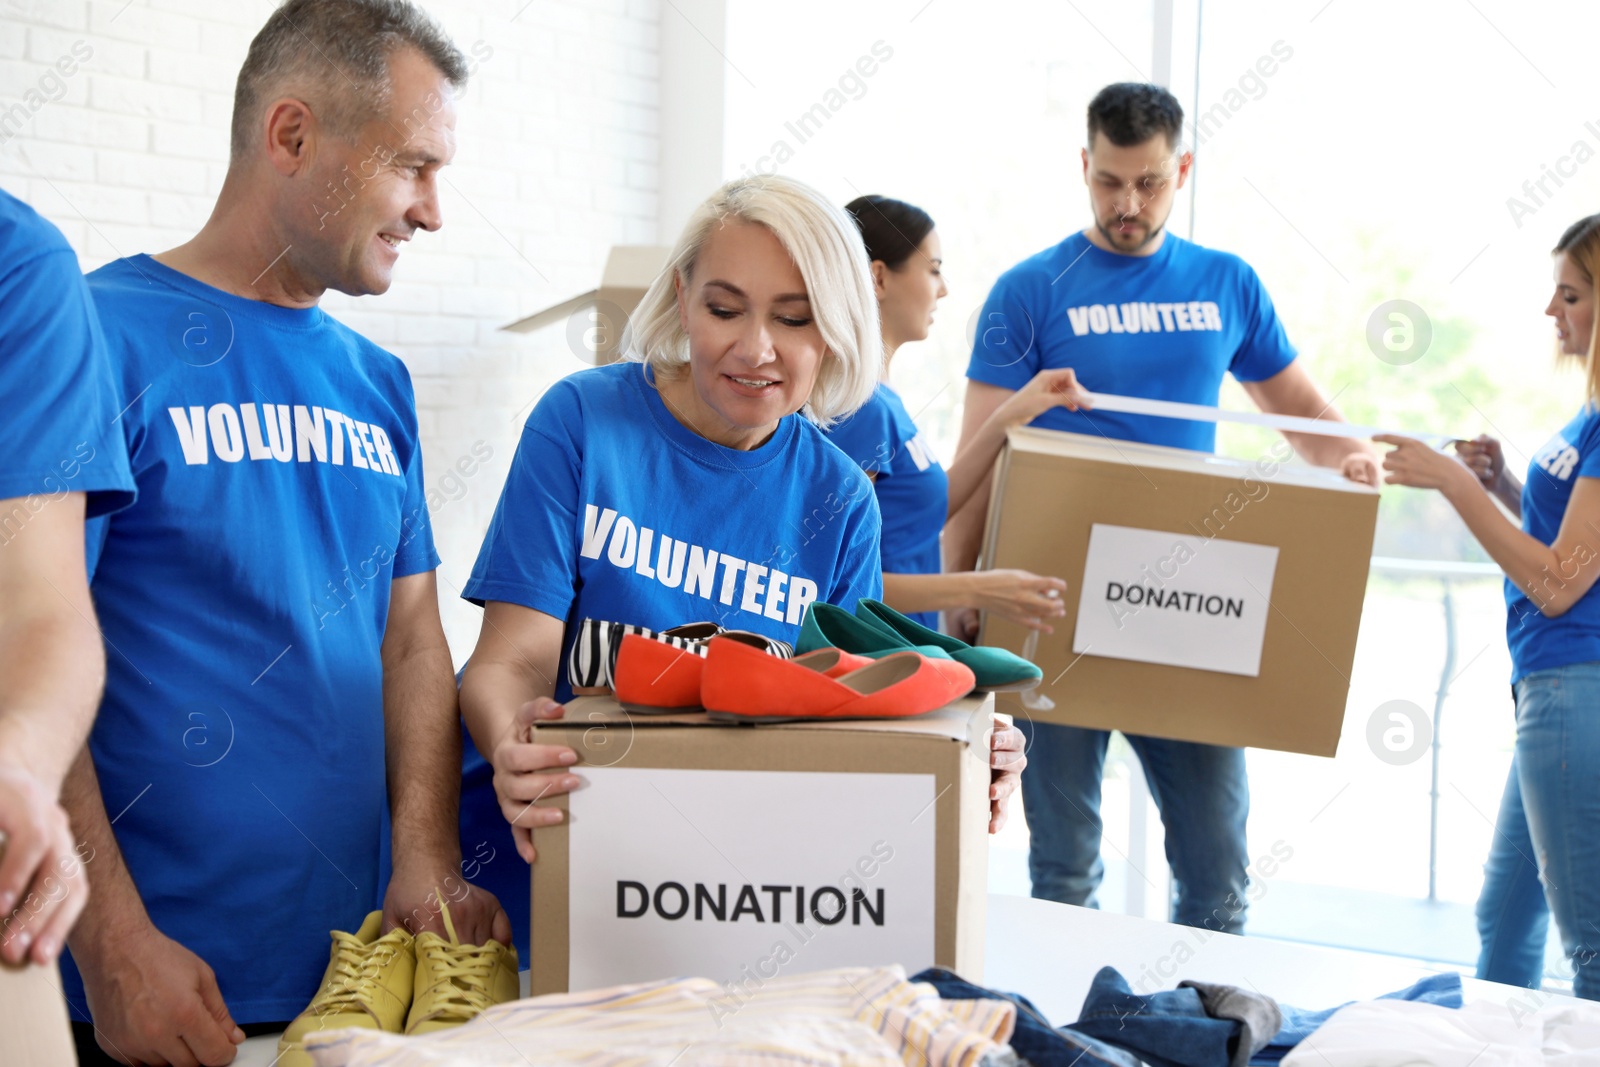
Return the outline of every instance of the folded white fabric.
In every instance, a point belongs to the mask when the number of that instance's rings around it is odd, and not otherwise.
[[[944,1001],[930,984],[907,982],[901,967],[839,969],[766,980],[753,989],[701,979],[673,980],[578,993],[548,995],[495,1006],[459,1028],[412,1038],[366,1030],[344,1030],[310,1035],[305,1044],[318,1067],[503,1067],[613,1067],[688,1067],[704,1063],[728,1067],[823,1064],[851,1067],[987,1067],[1006,1047],[1015,1024],[1015,1006],[1006,1000]]]
[[[1342,1009],[1283,1059],[1281,1067],[1595,1067],[1600,1064],[1600,1004],[1561,1002],[1536,1009],[1521,1001],[1472,1003],[1458,1009],[1397,1000],[1359,1002]]]

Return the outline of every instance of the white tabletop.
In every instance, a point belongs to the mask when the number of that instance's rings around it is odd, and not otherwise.
[[[971,979],[987,987],[1026,995],[1056,1026],[1076,1021],[1095,972],[1107,965],[1117,968],[1138,993],[1171,989],[1180,980],[1191,979],[1228,984],[1256,990],[1297,1008],[1320,1009],[1401,989],[1440,969],[1405,959],[1259,938],[1206,933],[1192,928],[1021,897],[993,894],[988,899],[985,974]],[[1468,978],[1463,980],[1465,999],[1545,1004],[1558,998]],[[276,1057],[276,1037],[248,1039],[234,1063],[240,1067],[268,1067]]]

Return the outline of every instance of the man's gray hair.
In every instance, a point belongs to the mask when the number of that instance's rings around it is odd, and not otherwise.
[[[391,93],[389,62],[395,51],[409,47],[419,51],[457,90],[465,85],[469,72],[466,59],[439,25],[410,0],[288,0],[274,12],[253,40],[237,80],[231,134],[232,158],[244,158],[258,133],[261,108],[271,99],[287,94],[303,98],[323,125],[337,136],[353,140],[360,126],[387,107]]]

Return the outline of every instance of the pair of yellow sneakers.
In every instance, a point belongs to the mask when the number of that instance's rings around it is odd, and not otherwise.
[[[460,944],[442,894],[438,897],[447,937],[428,931],[414,937],[401,926],[381,936],[382,912],[371,912],[355,934],[334,930],[330,959],[319,993],[280,1037],[277,1067],[313,1067],[314,1061],[301,1042],[311,1033],[350,1027],[419,1035],[459,1026],[492,1005],[516,1000],[520,992],[516,947],[491,940],[479,946]]]

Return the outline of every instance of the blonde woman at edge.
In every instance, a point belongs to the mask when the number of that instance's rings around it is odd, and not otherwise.
[[[788,178],[760,176],[726,184],[697,210],[632,319],[623,362],[576,372],[546,391],[528,421],[464,597],[485,607],[482,634],[463,675],[460,706],[477,752],[468,754],[462,800],[463,840],[484,841],[535,860],[531,831],[561,822],[564,813],[547,802],[580,784],[572,748],[530,743],[531,725],[561,716],[572,686],[561,666],[584,618],[631,623],[659,630],[701,619],[794,644],[807,604],[817,599],[852,610],[858,598],[881,596],[878,508],[868,479],[821,431],[865,402],[875,389],[882,356],[870,268],[851,219],[815,191]],[[996,728],[990,829],[999,829],[1023,763],[1019,730]],[[481,882],[499,894],[513,920],[526,922],[530,879],[519,863],[484,863]],[[689,578],[694,561],[715,552],[715,587]],[[830,499],[828,523],[806,522]]]
[[[1600,299],[1600,214],[1570,225],[1552,250],[1555,290],[1544,312],[1553,318],[1562,355],[1586,363],[1586,396],[1575,417],[1533,455],[1524,482],[1506,468],[1500,442],[1487,436],[1457,444],[1460,460],[1411,438],[1381,435],[1373,439],[1396,447],[1385,457],[1386,483],[1439,490],[1504,573],[1516,732],[1512,765],[1499,812],[1477,909],[1481,946],[1479,978],[1540,988],[1548,920],[1553,916],[1566,955],[1574,969],[1574,995],[1600,1001],[1600,735],[1600,593],[1594,589],[1600,570],[1594,537],[1600,526],[1600,366],[1596,366],[1595,311]]]

